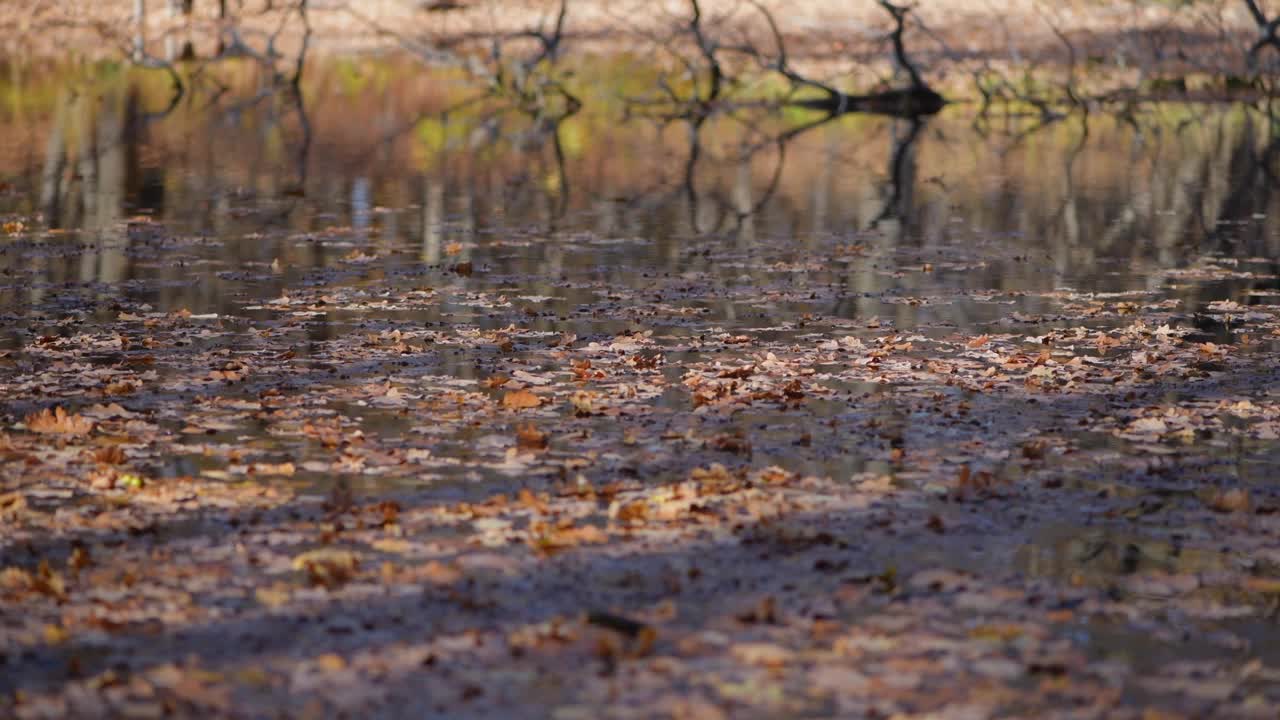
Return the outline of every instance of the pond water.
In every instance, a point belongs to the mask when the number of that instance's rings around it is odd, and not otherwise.
[[[636,322],[606,289],[655,290],[684,317],[653,319],[684,328],[766,326],[816,314],[846,318],[880,317],[904,328],[977,330],[1023,318],[1052,323],[1068,293],[1132,293],[1135,301],[1182,300],[1186,318],[1223,341],[1230,332],[1194,311],[1211,301],[1262,302],[1280,292],[1275,276],[1280,247],[1274,155],[1280,146],[1272,119],[1250,107],[1155,105],[1117,116],[1072,117],[1046,125],[1035,118],[976,118],[962,105],[924,124],[861,115],[838,119],[780,141],[776,138],[813,117],[724,118],[692,131],[686,122],[621,117],[616,102],[554,123],[499,109],[439,114],[460,92],[408,65],[347,62],[319,63],[300,97],[266,87],[251,68],[230,68],[217,81],[192,82],[175,106],[165,74],[107,66],[42,72],[12,66],[0,128],[0,213],[40,231],[7,241],[0,256],[0,291],[5,347],[20,348],[69,312],[115,315],[118,302],[144,304],[154,310],[253,318],[253,305],[297,284],[363,285],[376,294],[443,284],[478,292],[497,291],[574,333],[617,332]],[[444,303],[410,313],[422,320],[506,324],[485,308]],[[315,338],[378,316],[362,307],[356,314],[331,313],[312,329]],[[474,276],[447,272],[470,262]]]

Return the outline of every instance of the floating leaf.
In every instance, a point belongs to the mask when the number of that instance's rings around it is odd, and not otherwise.
[[[530,540],[530,545],[539,552],[548,555],[582,545],[601,544],[608,541],[609,535],[598,527],[591,525],[580,526],[566,525],[550,526],[540,523],[535,525],[533,534]]]
[[[93,421],[79,415],[69,414],[60,405],[52,409],[46,409],[25,417],[26,427],[33,432],[47,434],[85,435],[91,432],[94,426]]]
[[[1226,513],[1244,512],[1249,510],[1251,503],[1249,491],[1239,488],[1226,489],[1212,492],[1207,499],[1207,505],[1214,511]]]
[[[503,395],[502,402],[503,407],[510,409],[524,409],[537,408],[543,404],[543,398],[528,390],[520,390],[508,391]]]
[[[548,446],[548,437],[547,433],[541,431],[531,424],[526,424],[517,428],[516,438],[518,447],[527,450],[545,450]]]
[[[319,549],[303,553],[294,559],[292,565],[294,569],[306,573],[309,581],[312,585],[334,588],[346,583],[353,578],[359,567],[359,556],[350,551],[335,549]]]

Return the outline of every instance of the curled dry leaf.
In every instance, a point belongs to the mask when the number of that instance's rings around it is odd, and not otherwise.
[[[28,504],[25,495],[19,492],[0,493],[0,519],[10,515],[18,515],[28,510]]]
[[[106,465],[120,465],[125,462],[126,458],[122,448],[118,445],[105,446],[94,451],[93,458],[95,462]]]
[[[706,468],[693,468],[690,473],[690,480],[697,484],[699,495],[724,494],[733,492],[739,489],[741,485],[739,478],[732,473],[723,465],[719,463],[714,463]]]
[[[710,438],[707,442],[707,446],[717,451],[750,455],[752,448],[751,444],[746,438],[741,431],[730,433],[722,433]]]
[[[516,433],[517,447],[527,450],[545,450],[548,446],[548,437],[547,433],[540,431],[532,424],[525,424],[518,427]]]
[[[608,534],[598,527],[591,525],[575,527],[570,524],[562,524],[551,526],[545,523],[535,523],[529,543],[536,551],[548,556],[576,546],[590,544],[602,544],[608,541]]]
[[[619,501],[612,503],[609,509],[609,517],[616,522],[624,525],[644,523],[649,514],[649,504],[643,500],[634,500],[629,502]]]
[[[68,411],[59,406],[52,409],[46,409],[26,417],[25,424],[32,432],[46,434],[83,435],[89,434],[94,426],[93,421],[79,415],[66,413]]]
[[[756,370],[756,366],[752,364],[733,368],[726,368],[717,373],[717,377],[721,378],[742,379],[750,377]]]
[[[1045,458],[1046,450],[1048,445],[1046,441],[1042,439],[1037,439],[1026,442],[1022,445],[1021,452],[1023,457],[1029,460],[1039,460]]]
[[[249,473],[256,475],[279,476],[293,476],[297,470],[293,462],[284,462],[282,463],[256,463],[250,466]]]
[[[792,662],[795,657],[795,652],[774,643],[752,642],[750,643],[739,643],[731,648],[732,655],[740,661],[747,664],[773,668],[779,668],[787,665]]]
[[[518,502],[525,507],[535,512],[546,514],[549,510],[546,495],[540,496],[526,488],[522,488],[517,495]]]
[[[641,621],[607,612],[595,611],[587,614],[586,623],[615,633],[626,641],[626,646],[622,647],[601,637],[597,647],[597,654],[609,660],[615,659],[619,656],[640,657],[650,654],[657,639],[657,632],[654,627]]]
[[[1214,491],[1208,498],[1207,504],[1213,511],[1228,513],[1248,511],[1251,505],[1251,499],[1248,491],[1238,488],[1234,488],[1227,490]]]
[[[273,586],[256,588],[254,592],[254,596],[258,603],[271,608],[282,606],[290,602],[292,595],[291,590],[286,586],[281,584]]]
[[[580,417],[585,417],[597,414],[601,411],[597,404],[598,394],[590,391],[578,390],[573,393],[570,400],[576,415]]]
[[[422,580],[435,585],[452,585],[463,579],[464,575],[455,563],[445,563],[433,560],[421,567],[416,573]]]
[[[797,478],[795,474],[783,468],[776,465],[772,465],[752,474],[752,479],[758,482],[769,484],[785,484],[793,481]]]
[[[30,590],[61,602],[66,600],[68,596],[65,580],[61,574],[51,569],[47,561],[42,560],[35,573],[31,575]]]
[[[0,571],[0,592],[9,593],[22,593],[30,590],[34,583],[34,578],[30,572],[24,569],[17,567],[7,567]]]
[[[292,565],[295,570],[304,572],[312,585],[333,588],[343,585],[354,577],[359,567],[359,556],[350,551],[335,549],[319,549],[303,553],[294,559]]]
[[[773,596],[765,596],[749,608],[737,614],[736,617],[740,622],[748,624],[776,624],[779,620],[779,615],[777,611],[776,601]]]

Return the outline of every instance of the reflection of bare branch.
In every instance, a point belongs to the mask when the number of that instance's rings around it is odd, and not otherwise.
[[[556,220],[564,217],[569,207],[570,195],[569,177],[564,149],[561,137],[561,126],[563,118],[556,123],[551,135],[553,154],[557,170],[557,185],[558,203],[555,215]]]
[[[1058,209],[1049,215],[1039,233],[1043,236],[1048,236],[1050,227],[1058,226],[1065,229],[1069,240],[1073,244],[1077,243],[1080,225],[1077,215],[1078,192],[1076,187],[1075,168],[1078,159],[1086,147],[1089,137],[1089,116],[1086,111],[1081,117],[1081,132],[1079,138],[1067,152],[1064,159],[1062,172],[1060,174],[1065,186]]]
[[[1280,29],[1280,14],[1269,20],[1256,0],[1244,0],[1248,10],[1258,28],[1260,34],[1258,38],[1249,48],[1246,55],[1250,70],[1256,73],[1258,69],[1258,57],[1260,52],[1269,46],[1280,53],[1280,38],[1277,34]]]
[[[913,157],[914,146],[926,123],[923,118],[910,118],[907,133],[901,137],[895,137],[893,151],[890,162],[890,195],[881,211],[869,224],[869,228],[876,229],[882,221],[892,218],[902,218],[908,209],[903,207],[903,198],[908,196],[914,180]]]
[[[1240,220],[1251,216],[1256,210],[1251,204],[1260,192],[1269,193],[1280,186],[1280,181],[1273,170],[1273,166],[1280,153],[1280,136],[1275,136],[1273,128],[1267,128],[1271,140],[1259,150],[1255,141],[1254,116],[1246,113],[1244,127],[1233,153],[1238,164],[1243,166],[1235,175],[1237,179],[1227,183],[1226,192],[1219,203],[1216,215],[1210,219],[1201,218],[1201,227],[1204,237],[1204,250],[1219,250],[1221,244],[1233,241],[1233,228],[1238,227]],[[1228,162],[1226,166],[1229,170],[1234,163]],[[1268,117],[1269,124],[1275,122]]]
[[[297,182],[285,189],[288,195],[305,193],[308,160],[313,132],[309,116],[306,110],[301,87],[313,33],[309,12],[309,0],[298,0],[283,10],[276,26],[268,36],[263,50],[255,49],[244,40],[235,24],[230,22],[223,2],[219,18],[219,50],[216,55],[202,60],[188,59],[180,64],[150,56],[146,51],[144,43],[134,42],[133,56],[138,67],[164,70],[172,80],[174,92],[168,105],[163,109],[142,114],[138,118],[143,124],[163,118],[174,110],[185,95],[187,86],[210,76],[209,70],[216,64],[231,58],[250,58],[261,67],[268,80],[253,95],[218,109],[222,114],[235,115],[272,97],[282,97],[297,117],[299,135],[295,161]],[[275,46],[296,17],[302,28],[299,45],[288,72],[282,72],[277,63],[282,56]],[[217,107],[226,88],[221,86],[209,101],[209,108]],[[188,75],[184,81],[180,66]]]
[[[178,105],[184,96],[186,89],[185,83],[173,63],[152,58],[143,52],[134,63],[140,67],[163,70],[168,74],[173,86],[173,92],[167,106],[159,111],[151,112],[144,115],[144,120],[148,121],[161,119],[171,113]]]
[[[727,45],[715,37],[707,26],[704,8],[700,0],[689,0],[690,16],[674,32],[656,42],[694,79],[692,96],[659,81],[662,97],[627,100],[628,115],[640,107],[642,115],[685,124],[688,142],[679,189],[687,202],[690,226],[698,233],[717,233],[727,228],[737,232],[770,201],[780,184],[790,141],[849,112],[866,112],[915,118],[937,112],[946,101],[927,84],[907,52],[904,37],[909,10],[886,2],[881,5],[896,21],[890,37],[899,66],[908,74],[908,86],[866,95],[851,95],[833,85],[800,72],[792,65],[785,37],[772,12],[758,0],[746,0],[769,28],[772,44],[768,51],[748,42]],[[701,167],[708,157],[701,135],[709,120],[716,115],[746,123],[751,133],[761,137],[740,147],[733,160],[741,173],[750,167],[752,158],[767,149],[777,152],[770,178],[754,201],[739,196],[729,200],[715,192],[704,193],[699,178]],[[779,100],[734,98],[734,80],[725,61],[727,54],[749,58],[763,70],[784,77],[791,87]],[[824,115],[808,123],[766,132],[744,120],[741,114],[750,109],[765,114],[786,106],[821,110]],[[882,217],[897,211],[909,180],[903,170],[909,150],[924,123],[912,123],[911,130],[896,148],[890,174],[894,189]],[[710,227],[703,221],[708,215],[707,199],[715,201]],[[795,97],[805,90],[821,93],[822,97]]]
[[[1078,95],[1075,85],[1075,77],[1077,58],[1075,46],[1068,37],[1055,22],[1048,18],[1042,9],[1038,8],[1042,18],[1053,33],[1065,47],[1068,55],[1067,77],[1064,88],[1066,96],[1073,106],[1083,109],[1087,115],[1089,105]]]
[[[709,158],[702,139],[706,118],[688,118],[688,145],[679,190],[686,200],[690,225],[697,234],[717,234],[723,232],[738,232],[767,206],[779,189],[790,143],[810,131],[826,126],[842,116],[825,115],[817,119],[773,134],[744,121],[748,131],[766,136],[757,142],[743,145],[731,158],[723,158],[722,162],[748,166],[757,154],[772,149],[776,154],[769,180],[764,183],[757,198],[745,205],[726,197],[720,192],[705,192],[699,188],[699,167]],[[889,166],[889,195],[882,210],[870,224],[872,228],[890,217],[900,217],[910,209],[903,206],[903,199],[909,196],[914,179],[910,154],[927,123],[924,118],[913,118],[906,133],[895,138]],[[713,217],[710,223],[699,222],[709,214]],[[707,200],[715,201],[709,209]]]
[[[683,189],[687,199],[690,219],[690,226],[698,233],[704,232],[699,226],[699,193],[697,185],[697,167],[703,153],[701,138],[702,128],[707,118],[705,114],[689,119],[689,149],[684,167],[683,182]],[[710,232],[717,232],[722,224],[726,213],[722,210]]]
[[[305,106],[304,96],[299,87],[295,84],[290,89],[289,96],[292,105],[298,118],[301,134],[296,160],[297,190],[298,194],[305,193],[307,185],[310,149],[311,149],[313,132],[310,118]]]

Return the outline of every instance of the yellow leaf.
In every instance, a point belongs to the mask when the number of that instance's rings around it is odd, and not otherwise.
[[[988,624],[973,628],[969,634],[970,638],[1002,642],[1009,642],[1021,636],[1025,632],[1020,626],[1009,624]]]
[[[742,643],[735,645],[731,648],[732,655],[740,661],[748,664],[769,667],[781,667],[791,662],[795,656],[791,650],[776,644],[759,642],[761,643]]]
[[[371,547],[382,552],[394,554],[403,554],[409,552],[415,545],[403,539],[391,538],[383,538],[374,541]]]
[[[546,555],[550,555],[575,546],[587,544],[601,544],[608,541],[608,534],[597,527],[588,525],[580,527],[535,528],[535,534],[530,541],[534,549]]]
[[[46,624],[43,628],[43,634],[46,643],[50,645],[57,645],[66,641],[69,637],[69,633],[64,627],[53,624]]]
[[[347,664],[345,660],[339,655],[332,653],[327,653],[317,658],[317,662],[322,669],[327,671],[334,672],[339,671],[345,668]]]
[[[291,598],[291,594],[288,588],[283,586],[274,586],[276,587],[257,588],[255,591],[255,597],[258,602],[263,605],[271,608],[282,606],[288,603]]]
[[[318,549],[301,554],[294,559],[292,568],[306,573],[311,584],[331,588],[339,586],[353,578],[359,566],[359,556],[350,551],[335,549]]]

